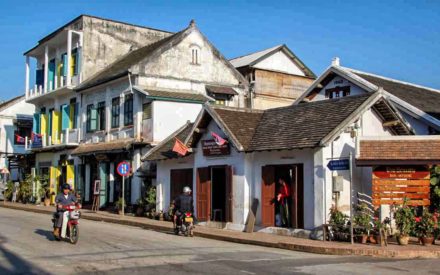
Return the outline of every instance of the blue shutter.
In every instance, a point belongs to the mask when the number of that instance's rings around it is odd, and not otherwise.
[[[52,83],[50,87],[49,85],[49,89],[54,89],[55,85],[55,59],[54,59],[50,61],[48,65],[48,86],[51,82]]]
[[[33,116],[33,133],[40,134],[40,115],[39,113],[35,113]]]
[[[68,62],[67,57],[67,53],[65,53],[62,55],[63,71],[63,76],[67,76],[67,68]]]
[[[96,131],[97,129],[97,110],[94,106],[91,110],[90,125],[90,130],[92,131]]]
[[[100,207],[101,207],[105,206],[107,197],[107,163],[105,162],[100,162],[99,165],[99,176],[101,181],[100,190]]]
[[[70,125],[70,105],[63,105],[62,108],[62,130],[68,129]]]

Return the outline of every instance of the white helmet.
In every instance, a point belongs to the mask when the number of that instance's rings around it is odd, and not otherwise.
[[[190,193],[191,191],[190,187],[186,186],[183,188],[183,193]]]

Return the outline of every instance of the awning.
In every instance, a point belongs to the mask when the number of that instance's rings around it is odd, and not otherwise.
[[[94,143],[82,144],[75,149],[70,153],[73,155],[87,155],[97,153],[115,153],[119,152],[128,151],[132,148],[133,145],[145,145],[148,143],[140,142],[133,138],[123,139],[107,142]]]
[[[392,136],[394,137],[368,138],[361,138],[359,148],[359,155],[356,159],[356,165],[361,166],[390,165],[406,165],[429,164],[440,164],[440,136]]]
[[[219,94],[234,95],[238,95],[238,93],[232,88],[231,87],[217,86],[206,85],[206,88],[207,92],[212,93]]]

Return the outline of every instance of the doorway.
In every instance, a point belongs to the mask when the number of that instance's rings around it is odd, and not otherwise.
[[[172,169],[170,172],[170,197],[169,199],[170,203],[174,201],[178,195],[182,194],[183,190],[184,187],[187,186],[191,188],[192,191],[193,189],[193,170],[194,169],[191,168],[187,169]]]
[[[290,165],[270,165],[262,167],[262,226],[276,226],[294,228],[304,228],[304,213],[303,202],[304,198],[303,175],[303,164],[292,164]],[[289,195],[283,200],[278,200],[277,198],[280,193]],[[285,189],[281,185],[281,180],[286,183],[287,188]]]
[[[197,200],[197,214],[200,221],[225,222],[232,222],[233,193],[232,186],[232,167],[224,165],[222,166],[215,166],[199,168],[197,170]]]

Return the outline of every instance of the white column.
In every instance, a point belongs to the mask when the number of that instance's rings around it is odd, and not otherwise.
[[[140,162],[141,164],[140,157],[140,149],[134,150],[134,154],[132,163],[133,177],[132,175],[131,190],[132,190],[131,195],[131,202],[134,203],[141,197],[141,178],[136,175],[137,174],[140,167]]]
[[[85,167],[85,197],[85,201],[90,201],[90,168],[90,164],[86,164]]]
[[[110,203],[114,202],[113,197],[114,199],[114,176],[115,166],[113,162],[110,163],[109,180],[109,187],[110,185],[109,192],[109,201]]]
[[[70,65],[72,46],[72,31],[69,30],[68,32],[67,47],[67,66],[66,75],[67,73],[66,80],[66,85],[69,86],[71,85],[71,65]]]
[[[26,56],[25,73],[25,89],[26,97],[27,99],[30,95],[29,94],[29,87],[30,68],[30,64],[29,56]]]
[[[45,93],[49,90],[48,87],[48,61],[49,63],[48,52],[49,50],[48,45],[45,45],[45,54],[44,58],[45,62],[44,67],[44,93]]]
[[[83,38],[83,34],[81,33],[79,33],[79,45],[77,55],[80,58],[77,58],[78,76],[78,84],[80,84],[82,80],[82,66],[83,58],[82,54]]]
[[[138,93],[134,93],[133,96],[133,101],[134,121],[134,136],[136,139],[140,139],[141,138],[142,124],[142,100],[139,95]]]

